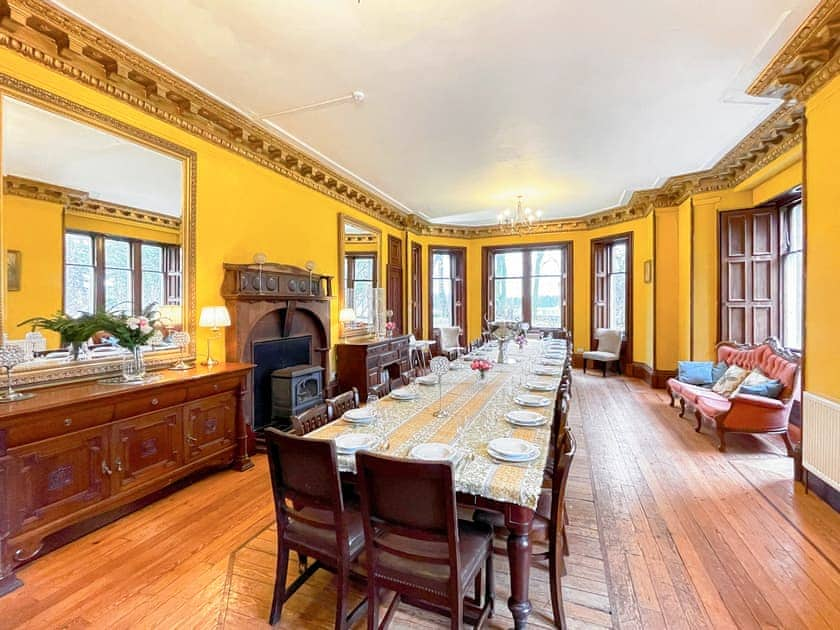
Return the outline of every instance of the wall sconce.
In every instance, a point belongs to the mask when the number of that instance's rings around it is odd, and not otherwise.
[[[210,328],[211,331],[207,341],[207,359],[201,364],[211,367],[220,363],[211,356],[211,340],[218,338],[219,328],[231,326],[231,322],[229,312],[225,306],[209,306],[202,308],[199,321],[199,326],[203,328]]]

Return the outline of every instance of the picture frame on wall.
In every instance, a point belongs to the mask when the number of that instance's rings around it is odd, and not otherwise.
[[[7,250],[7,283],[6,285],[7,291],[21,291],[21,273],[22,253],[18,250]]]

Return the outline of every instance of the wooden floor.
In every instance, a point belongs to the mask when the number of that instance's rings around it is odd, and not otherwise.
[[[569,627],[840,628],[840,515],[789,482],[791,463],[774,437],[731,436],[729,453],[720,455],[710,427],[698,434],[667,405],[666,396],[635,380],[577,374],[570,421],[578,437],[579,451],[568,490],[571,552],[563,588]],[[18,573],[26,586],[0,600],[0,628],[266,628],[274,560],[273,514],[265,459],[259,456],[253,471],[216,474],[28,565]],[[331,575],[320,572],[287,604],[281,628],[332,628],[333,595]],[[552,627],[545,569],[536,565],[532,571],[533,627]],[[488,626],[502,629],[512,625],[505,608],[507,583],[504,558],[497,557],[497,615]],[[435,616],[405,608],[391,627],[424,629],[444,626]]]

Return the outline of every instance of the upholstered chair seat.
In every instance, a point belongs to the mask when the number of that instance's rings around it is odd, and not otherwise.
[[[600,328],[596,330],[595,336],[599,345],[596,350],[584,352],[582,356],[584,363],[584,373],[586,369],[588,361],[598,362],[602,364],[603,376],[606,376],[607,368],[610,363],[618,363],[620,359],[620,355],[622,338],[621,330]]]

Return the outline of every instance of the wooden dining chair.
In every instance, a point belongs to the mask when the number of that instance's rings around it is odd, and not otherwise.
[[[547,550],[542,552],[532,552],[532,559],[548,560],[551,597],[554,625],[558,628],[565,629],[566,625],[563,604],[561,579],[565,572],[566,539],[565,530],[567,522],[565,508],[565,494],[570,470],[576,451],[576,442],[571,430],[567,428],[560,441],[563,446],[563,452],[558,458],[550,488],[543,490],[532,524],[530,536],[531,542],[547,545]],[[497,537],[507,538],[508,531],[504,524],[504,516],[499,513],[476,509],[473,516],[474,521],[492,526]],[[497,548],[496,553],[506,554],[506,548]]]
[[[492,528],[486,524],[457,520],[452,463],[415,461],[360,452],[356,457],[362,518],[365,530],[365,552],[360,560],[368,577],[368,630],[387,626],[401,601],[422,606],[449,617],[451,628],[461,628],[463,620],[479,628],[492,613],[494,586],[492,557]],[[383,622],[379,627],[378,592],[383,588],[394,591],[395,595],[386,612]],[[472,584],[476,590],[473,597],[465,599],[466,588]],[[481,585],[483,569],[485,590],[482,603]]]
[[[293,415],[290,419],[294,433],[300,437],[316,429],[329,423],[332,419],[329,414],[328,406],[325,404],[319,404],[297,415]]]
[[[265,436],[277,523],[277,559],[274,592],[269,621],[273,625],[280,620],[284,603],[321,567],[337,574],[337,593],[335,628],[341,630],[352,627],[364,612],[365,602],[360,603],[348,616],[346,612],[351,565],[364,550],[364,530],[359,512],[345,505],[342,494],[334,442],[297,437],[270,427],[265,430]],[[314,560],[291,585],[285,587],[290,550]]]
[[[330,420],[336,419],[340,417],[347,411],[359,407],[359,393],[357,387],[353,388],[338,395],[332,398],[328,398],[324,401],[327,406]]]

